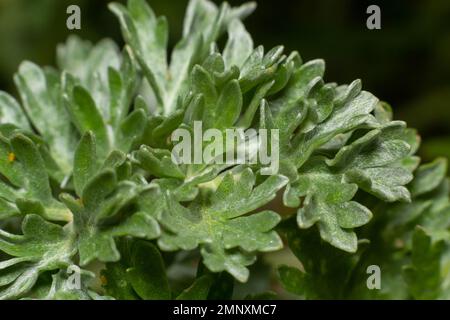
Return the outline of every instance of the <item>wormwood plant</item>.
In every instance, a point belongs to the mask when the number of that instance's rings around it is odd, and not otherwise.
[[[351,298],[450,299],[450,255],[449,244],[450,206],[446,163],[442,158],[422,166],[416,154],[420,142],[416,132],[401,121],[392,120],[391,107],[363,89],[358,79],[347,86],[324,82],[324,60],[303,61],[297,52],[285,53],[282,46],[267,50],[255,45],[241,22],[256,7],[251,3],[234,8],[225,3],[218,8],[207,0],[191,0],[187,9],[181,40],[169,52],[167,20],[156,16],[144,0],[129,0],[127,7],[112,2],[110,9],[118,17],[126,44],[122,52],[108,39],[95,45],[72,36],[57,49],[58,69],[42,67],[23,61],[14,77],[21,101],[0,91],[0,299],[165,299],[294,298]],[[204,128],[279,129],[280,169],[277,175],[262,175],[260,165],[176,164],[171,159],[171,133],[178,128],[192,129],[194,121],[202,121]],[[367,286],[367,267],[376,265],[381,270],[381,289],[371,291]],[[299,261],[284,259],[288,264],[273,263],[273,251],[292,252]]]

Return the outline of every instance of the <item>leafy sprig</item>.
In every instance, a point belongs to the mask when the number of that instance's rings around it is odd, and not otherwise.
[[[415,154],[419,145],[418,135],[402,121],[393,121],[390,107],[362,88],[361,80],[342,86],[324,81],[325,63],[320,59],[304,63],[297,52],[287,53],[281,45],[267,51],[261,46],[256,47],[241,21],[254,10],[252,2],[232,9],[226,2],[219,8],[207,0],[190,0],[185,19],[182,38],[170,53],[168,49],[168,26],[165,17],[157,17],[144,0],[129,0],[127,7],[113,2],[109,7],[118,18],[126,44],[121,52],[111,40],[104,40],[95,45],[72,36],[58,48],[58,69],[40,67],[30,62],[23,62],[14,78],[22,102],[0,91],[0,298],[83,299],[227,299],[233,297],[234,279],[244,283],[252,276],[251,269],[258,255],[288,247],[300,261],[302,268],[279,267],[279,277],[286,290],[306,298],[448,298],[449,182],[445,177],[447,164],[441,159],[419,167],[420,160]],[[196,121],[201,121],[205,129],[214,128],[222,135],[226,129],[273,129],[279,131],[280,172],[266,177],[258,164],[181,164],[173,162],[171,134],[178,128],[192,130]],[[373,264],[380,265],[383,271],[383,289],[379,292],[365,288],[366,267]],[[169,270],[186,267],[182,256],[192,256],[198,265],[196,276],[180,284]],[[80,289],[67,286],[70,266],[77,266],[82,279]],[[293,208],[297,214],[280,215],[283,206]],[[217,42],[226,32],[227,40],[222,49]]]

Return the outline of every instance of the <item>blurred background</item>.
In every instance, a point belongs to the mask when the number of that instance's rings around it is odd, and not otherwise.
[[[294,1],[276,0],[259,0],[256,12],[246,20],[246,25],[253,37],[255,44],[262,44],[267,48],[283,43],[288,51],[298,50],[305,61],[316,58],[323,58],[327,64],[326,81],[331,82],[348,83],[357,78],[362,79],[364,88],[394,106],[395,118],[407,121],[410,126],[418,129],[423,139],[421,155],[426,161],[440,155],[450,158],[450,0],[444,0],[402,0],[380,1],[350,0],[298,0]],[[12,78],[21,61],[27,59],[42,65],[55,65],[55,45],[64,41],[69,34],[73,33],[95,42],[104,37],[109,37],[123,44],[118,23],[113,15],[107,9],[108,0],[0,0],[0,89],[15,93]],[[158,15],[166,15],[169,21],[172,45],[180,36],[183,16],[188,0],[148,0]],[[71,4],[78,4],[81,9],[82,30],[69,31],[66,27],[66,8]],[[366,25],[366,8],[373,3],[381,7],[382,30],[367,30]],[[245,1],[230,1],[230,3],[236,5]]]

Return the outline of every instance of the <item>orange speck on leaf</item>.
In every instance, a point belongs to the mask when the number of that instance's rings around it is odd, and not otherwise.
[[[12,152],[11,151],[8,155],[8,162],[12,163],[13,162],[15,161],[16,157],[16,155]]]
[[[107,285],[108,282],[106,277],[103,275],[100,276],[100,281],[103,286]]]

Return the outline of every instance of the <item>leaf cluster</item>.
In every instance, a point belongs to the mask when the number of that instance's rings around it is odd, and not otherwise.
[[[297,52],[287,53],[281,45],[267,51],[254,43],[241,21],[255,9],[253,2],[232,8],[226,2],[219,7],[206,0],[191,0],[188,6],[181,40],[169,52],[167,19],[157,16],[144,0],[129,0],[127,6],[113,2],[109,7],[118,18],[126,44],[122,51],[108,39],[94,45],[73,36],[57,48],[58,68],[42,67],[23,61],[14,77],[21,101],[0,91],[0,299],[32,298],[49,299],[228,299],[234,297],[235,280],[242,283],[253,280],[251,270],[258,269],[257,258],[273,251],[290,250],[300,261],[301,267],[280,266],[275,277],[287,291],[305,298],[448,298],[448,247],[450,220],[449,186],[444,159],[423,165],[415,154],[420,144],[416,132],[401,121],[393,120],[391,107],[363,89],[359,79],[345,86],[324,82],[324,60],[303,61]],[[225,129],[266,129],[279,131],[280,172],[267,177],[261,164],[178,164],[171,160],[171,134],[178,128],[192,130],[196,121],[225,135]],[[366,267],[373,264],[381,266],[383,289],[376,292],[365,288]],[[83,284],[74,290],[69,269],[77,269]],[[260,296],[254,291],[247,298],[273,297],[272,292]],[[184,272],[190,275],[187,281],[179,275]],[[219,40],[227,33],[223,47]]]

